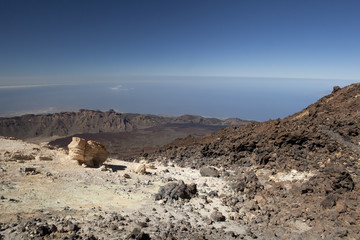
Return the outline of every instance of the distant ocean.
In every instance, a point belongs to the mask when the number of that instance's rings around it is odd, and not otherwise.
[[[29,113],[40,113],[66,111],[76,111],[80,109],[89,109],[105,111],[109,109],[113,109],[119,112],[134,113],[143,113],[167,115],[177,115],[188,114],[222,118],[236,117],[244,119],[261,121],[285,117],[301,110],[331,92],[334,85],[345,86],[355,81],[294,79],[259,79],[213,78],[209,80],[205,79],[182,79],[167,81],[163,80],[159,81],[144,82],[118,81],[102,83],[57,85],[58,86],[43,86],[8,88],[0,88],[0,116],[11,116]]]

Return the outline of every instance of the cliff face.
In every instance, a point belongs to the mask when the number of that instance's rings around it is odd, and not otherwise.
[[[7,118],[0,118],[0,135],[6,136],[10,136],[22,139],[29,139],[39,137],[62,136],[71,136],[75,134],[90,133],[115,132],[129,132],[138,129],[142,129],[172,123],[188,123],[206,125],[227,125],[228,122],[213,118],[206,118],[198,116],[185,115],[178,117],[167,117],[145,114],[118,113],[112,110],[104,112],[88,110],[80,110],[77,112],[65,112],[52,114],[34,115],[24,115],[19,117]],[[237,124],[244,124],[248,121],[238,120]]]

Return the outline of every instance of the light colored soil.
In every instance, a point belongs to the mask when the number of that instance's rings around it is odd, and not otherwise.
[[[228,220],[231,215],[230,209],[223,205],[220,198],[211,199],[210,204],[200,197],[193,198],[189,201],[184,203],[165,204],[161,201],[154,201],[154,195],[160,187],[168,183],[168,179],[182,180],[186,183],[196,183],[200,196],[217,189],[219,196],[231,190],[222,178],[201,177],[198,170],[178,167],[171,165],[166,167],[155,163],[155,169],[147,169],[148,174],[140,175],[130,171],[132,163],[110,158],[105,164],[107,171],[102,171],[98,168],[85,168],[70,160],[64,151],[52,150],[46,147],[15,140],[0,138],[0,194],[3,198],[0,202],[0,217],[3,222],[11,221],[16,214],[29,215],[36,215],[42,212],[59,212],[69,209],[86,214],[92,214],[100,209],[105,212],[116,212],[129,215],[140,212],[148,216],[156,215],[165,221],[186,220],[197,226],[206,227],[208,223],[204,220],[217,208]],[[240,234],[245,233],[246,228],[230,221],[217,222],[214,226]],[[35,160],[25,160],[18,161],[9,159],[13,153],[35,156]],[[22,169],[27,168],[36,168],[36,173],[25,173]],[[40,160],[39,156],[47,156],[53,160]],[[130,174],[130,179],[124,178],[124,174]],[[153,209],[157,209],[155,214]]]

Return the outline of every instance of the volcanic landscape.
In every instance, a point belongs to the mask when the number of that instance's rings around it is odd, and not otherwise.
[[[123,114],[110,110],[106,112],[87,110],[72,112],[41,115],[27,115],[11,118],[0,118],[0,214],[0,239],[337,239],[360,239],[360,83],[341,88],[335,86],[331,93],[299,112],[285,118],[259,122],[232,119],[222,120],[189,115],[174,117],[138,114]]]

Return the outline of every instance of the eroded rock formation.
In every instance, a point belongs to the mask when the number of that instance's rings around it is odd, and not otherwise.
[[[72,142],[68,145],[69,151],[69,156],[70,160],[74,160],[78,161],[79,164],[85,164],[86,166],[93,167],[97,167],[101,166],[103,162],[105,162],[108,156],[108,153],[104,145],[100,143],[95,141],[91,141],[91,140],[86,142],[85,139],[77,137],[73,137]]]

